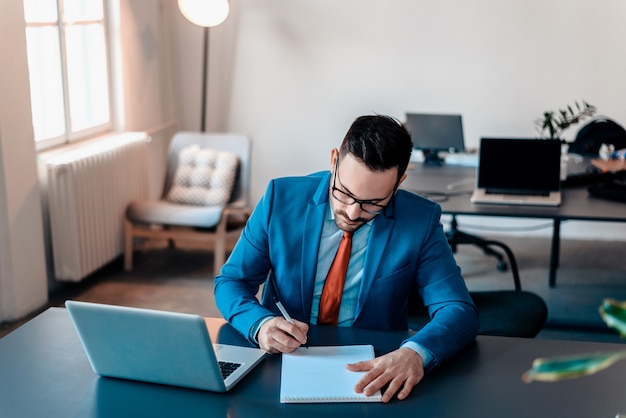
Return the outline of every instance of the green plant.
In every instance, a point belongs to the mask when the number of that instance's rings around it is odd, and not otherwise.
[[[535,381],[554,382],[589,375],[605,369],[618,361],[626,358],[626,349],[614,352],[586,353],[576,355],[538,358],[533,361],[531,368],[522,375],[522,379],[526,384]],[[626,301],[619,301],[611,298],[607,298],[602,301],[599,311],[601,317],[608,326],[617,330],[621,337],[626,337]]]
[[[561,135],[563,131],[572,125],[580,122],[586,117],[590,117],[594,115],[596,111],[596,107],[583,100],[582,103],[576,102],[574,104],[576,111],[569,104],[565,110],[561,109],[557,111],[547,111],[543,113],[543,117],[536,120],[535,125],[541,137],[561,140]]]

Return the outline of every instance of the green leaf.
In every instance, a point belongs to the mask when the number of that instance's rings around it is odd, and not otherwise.
[[[534,360],[531,368],[522,375],[522,380],[527,383],[534,381],[552,382],[567,379],[571,379],[595,373],[608,367],[617,361],[626,357],[626,350],[609,353],[597,353],[558,357],[546,358],[539,358]],[[626,301],[618,301],[612,298],[607,298],[602,301],[599,311],[602,318],[608,326],[616,329],[624,338],[626,335]]]
[[[545,358],[539,358],[534,360],[531,368],[522,375],[522,379],[526,384],[535,381],[553,382],[557,381],[576,378],[587,375],[593,374],[599,371],[606,369],[617,361],[626,357],[626,350],[622,351],[609,353],[596,353],[557,357]]]
[[[617,330],[622,337],[626,337],[626,302],[621,302],[611,298],[605,298],[603,301],[599,309],[600,316],[608,326]]]
[[[583,109],[578,101],[574,101],[574,105],[578,111],[576,114],[571,106],[567,105],[565,109],[560,109],[557,111],[545,111],[543,114],[543,118],[536,121],[535,122],[536,127],[539,134],[545,137],[548,136],[552,139],[559,138],[561,133],[566,129],[572,125],[580,122],[584,116],[590,116],[594,114],[597,109],[593,106],[589,105],[584,99],[582,102],[586,108]]]

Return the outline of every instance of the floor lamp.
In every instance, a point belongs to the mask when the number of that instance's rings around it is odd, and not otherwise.
[[[203,43],[202,89],[201,116],[201,131],[206,132],[206,115],[208,96],[208,71],[209,49],[209,28],[221,24],[227,17],[230,10],[228,0],[178,0],[178,5],[181,12],[189,21],[204,28]]]

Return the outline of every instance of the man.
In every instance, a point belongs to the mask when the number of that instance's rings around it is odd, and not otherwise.
[[[356,118],[339,148],[331,151],[330,170],[301,177],[274,179],[251,216],[238,242],[215,282],[215,295],[218,308],[233,327],[269,353],[290,353],[307,341],[308,324],[329,324],[375,329],[407,329],[407,297],[416,288],[432,320],[398,349],[369,361],[348,365],[349,370],[366,372],[354,390],[370,395],[385,387],[382,401],[387,402],[397,393],[398,399],[404,399],[421,380],[425,372],[473,341],[478,331],[478,315],[447,241],[440,222],[441,210],[438,204],[398,188],[404,180],[413,145],[409,134],[401,124],[393,118],[376,115]],[[338,247],[346,248],[350,260],[341,280],[337,283],[334,258],[340,259]],[[293,321],[289,322],[279,313],[272,298],[276,292]],[[269,275],[261,303],[254,297]]]

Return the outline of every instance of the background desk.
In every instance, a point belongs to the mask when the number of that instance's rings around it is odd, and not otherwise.
[[[586,187],[572,187],[564,188],[562,192],[562,204],[558,207],[542,207],[518,205],[483,204],[474,204],[470,202],[470,196],[474,186],[476,169],[471,167],[445,165],[440,167],[418,164],[408,171],[408,175],[402,187],[408,190],[421,194],[426,194],[440,203],[444,214],[457,215],[506,217],[534,218],[549,219],[553,220],[553,228],[549,272],[549,285],[554,288],[556,281],[556,272],[559,263],[560,243],[560,226],[562,221],[569,220],[615,222],[626,222],[626,204],[612,201],[594,198],[589,196]],[[454,185],[451,189],[446,189],[450,185]]]
[[[4,417],[208,417],[349,417],[354,416],[459,418],[464,417],[569,417],[615,417],[618,412],[626,413],[626,361],[619,362],[608,369],[592,376],[556,383],[522,383],[521,376],[536,357],[623,349],[625,345],[479,336],[476,343],[426,377],[407,400],[381,404],[358,403],[352,404],[279,404],[280,372],[280,356],[269,356],[228,394],[222,394],[99,377],[93,374],[65,309],[51,308],[12,333],[0,340],[0,415]],[[395,349],[409,334],[405,332],[388,332],[332,327],[313,327],[308,340],[314,345],[373,343],[378,355]],[[222,320],[216,319],[212,321],[211,334],[222,343],[242,343],[243,339]]]

